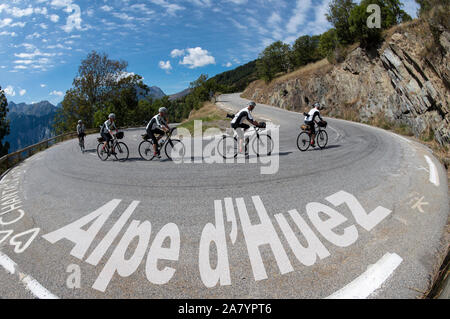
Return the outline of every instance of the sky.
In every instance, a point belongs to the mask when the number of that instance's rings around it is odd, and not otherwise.
[[[47,100],[55,104],[61,102],[65,93],[71,86],[81,61],[93,50],[108,54],[109,58],[128,61],[128,72],[143,76],[145,85],[160,87],[166,94],[173,94],[185,89],[202,74],[215,75],[254,60],[265,47],[278,40],[292,44],[299,36],[322,33],[331,27],[325,16],[330,0],[101,0],[0,0],[0,86],[5,90],[8,101],[31,103]],[[414,0],[403,0],[405,10],[414,18],[418,7]]]

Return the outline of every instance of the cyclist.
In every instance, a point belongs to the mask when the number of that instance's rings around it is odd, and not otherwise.
[[[163,137],[165,133],[169,131],[170,129],[168,125],[167,112],[167,108],[161,107],[158,114],[153,117],[149,122],[146,128],[147,135],[152,139],[153,143],[154,156],[160,158],[160,152],[158,149],[158,144],[159,140]],[[155,136],[157,133],[158,137]]]
[[[77,128],[77,132],[80,146],[86,134],[85,133],[85,127],[81,120],[79,120],[78,123]]]
[[[105,141],[102,150],[104,151],[106,147],[106,146],[113,138],[113,131],[111,130],[115,130],[117,135],[118,131],[118,130],[115,123],[115,115],[116,114],[112,113],[108,115],[108,120],[104,122],[104,123],[101,128],[101,132],[100,130],[101,135]],[[112,147],[112,155],[115,155],[114,146],[113,144]]]
[[[260,123],[256,122],[253,118],[251,114],[251,113],[254,109],[256,107],[256,103],[252,101],[248,103],[247,107],[242,109],[237,113],[234,116],[234,117],[231,122],[231,127],[237,132],[239,139],[239,152],[242,153],[242,145],[244,138],[244,131],[249,130],[250,126],[242,122],[246,119],[252,124],[256,126],[260,126]]]
[[[307,113],[304,113],[305,116],[304,123],[309,126],[311,137],[311,146],[315,147],[315,121],[318,117],[320,121],[324,121],[323,120],[320,114],[320,110],[323,110],[323,106],[319,103],[317,102],[313,104],[313,108]]]

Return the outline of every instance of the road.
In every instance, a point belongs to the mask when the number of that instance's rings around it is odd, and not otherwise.
[[[446,171],[424,146],[389,132],[357,123],[328,119],[329,144],[324,150],[312,149],[301,153],[295,145],[302,118],[300,114],[258,104],[254,116],[270,122],[279,140],[271,157],[240,157],[233,163],[207,163],[200,157],[193,157],[196,162],[176,163],[165,159],[148,162],[139,159],[137,148],[142,130],[127,130],[124,139],[131,150],[128,162],[100,161],[95,152],[97,136],[88,136],[86,142],[87,153],[81,154],[76,140],[66,141],[33,156],[3,176],[0,186],[2,190],[0,226],[0,297],[7,298],[57,297],[62,298],[415,298],[428,286],[429,276],[436,265],[449,211]],[[244,107],[247,101],[234,94],[220,96],[218,105],[230,111]],[[262,174],[264,167],[271,167],[271,174]]]

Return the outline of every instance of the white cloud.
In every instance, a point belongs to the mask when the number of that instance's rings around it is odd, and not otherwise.
[[[11,24],[12,20],[13,19],[8,18],[4,18],[6,19],[0,20],[0,28],[2,28]]]
[[[12,24],[11,23],[11,27],[19,27],[23,28],[26,24],[26,22],[17,22]]]
[[[247,0],[227,0],[227,2],[231,2],[235,4],[241,5],[242,4],[246,4],[247,2]]]
[[[185,52],[184,50],[175,49],[171,51],[171,57],[174,58],[182,56],[186,53]]]
[[[236,20],[232,18],[229,18],[230,21],[238,28],[242,30],[247,30],[247,26],[243,25]]]
[[[298,27],[304,23],[306,19],[308,10],[310,9],[311,5],[311,0],[297,0],[297,4],[292,17],[290,19],[286,27],[288,32],[291,33],[297,33],[298,31]]]
[[[164,70],[168,73],[168,72],[173,69],[172,68],[170,61],[165,61],[167,62],[161,61],[159,63],[159,67]]]
[[[15,17],[22,17],[31,15],[34,11],[32,7],[30,5],[28,8],[24,9],[20,9],[16,7],[14,7],[10,9],[6,9],[6,12],[10,14]]]
[[[123,13],[113,12],[112,15],[117,18],[128,21],[134,20],[135,18],[126,14],[127,13]]]
[[[18,35],[14,32],[10,32],[4,31],[2,32],[0,32],[0,36],[6,35],[8,36],[15,37]]]
[[[54,90],[54,91],[51,92],[50,95],[59,96],[57,97],[61,97],[65,94],[63,92]]]
[[[44,88],[48,85],[44,84],[40,84],[41,89],[42,88]]]
[[[160,6],[166,9],[166,12],[170,15],[175,15],[177,11],[184,10],[185,8],[181,6],[176,4],[172,4],[165,0],[150,0],[152,3]]]
[[[20,96],[21,96],[25,95],[27,91],[24,89],[23,89],[19,91]]]
[[[9,96],[15,96],[16,94],[16,93],[13,86],[9,85],[4,89],[5,94]]]
[[[195,47],[197,48],[190,48],[186,49],[187,53],[187,54],[180,63],[181,65],[185,65],[192,69],[199,67],[201,67],[212,64],[215,64],[215,58],[209,54],[208,50],[204,50],[200,47]]]
[[[113,10],[113,8],[107,5],[103,5],[105,6],[100,7],[100,9],[106,12],[109,12]]]
[[[55,23],[56,23],[58,22],[60,17],[58,15],[54,14],[53,14],[51,15],[50,16],[50,20]]]
[[[228,63],[224,64],[225,67],[231,67],[233,64],[230,62],[226,62]]]

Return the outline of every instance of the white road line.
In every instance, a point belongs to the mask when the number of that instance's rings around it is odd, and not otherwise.
[[[8,273],[13,274],[15,273],[15,269],[16,265],[14,261],[13,261],[6,255],[0,252],[0,264]]]
[[[40,284],[35,279],[30,276],[25,276],[22,280],[22,282],[26,285],[27,289],[31,291],[33,295],[40,299],[59,299],[59,298],[50,292]]]
[[[437,173],[437,169],[431,158],[426,155],[424,155],[425,158],[428,164],[430,169],[429,172],[429,181],[435,185],[438,186],[440,185],[438,171]]]
[[[25,287],[28,290],[36,297],[40,299],[60,299],[55,295],[53,294],[40,284],[40,283],[30,276],[22,273],[18,271],[16,273],[17,264],[6,255],[0,251],[0,264],[6,271],[12,275],[16,275],[19,280]]]
[[[368,297],[386,281],[389,277],[401,263],[403,259],[395,253],[386,253],[377,263],[370,265],[364,273],[344,287],[325,299],[364,299]]]

